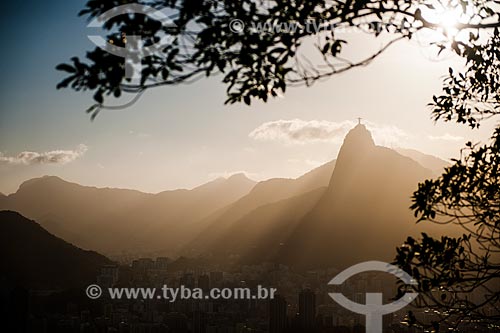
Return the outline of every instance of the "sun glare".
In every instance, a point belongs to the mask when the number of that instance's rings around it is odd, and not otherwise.
[[[447,10],[440,14],[440,20],[439,24],[445,29],[449,30],[452,29],[456,29],[458,24],[460,21],[460,17],[462,13],[456,10]]]
[[[444,5],[441,2],[437,1],[433,9],[426,7],[422,8],[422,17],[427,21],[437,26],[436,33],[440,38],[451,39],[455,39],[460,31],[459,25],[462,24],[470,23],[474,15],[472,8],[468,7],[464,10],[461,6],[457,5],[452,7]]]

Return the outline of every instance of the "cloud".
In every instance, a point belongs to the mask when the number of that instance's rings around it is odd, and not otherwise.
[[[321,120],[316,120],[306,121],[298,119],[290,120],[279,120],[264,123],[252,131],[249,135],[250,138],[261,141],[277,141],[289,144],[303,144],[312,142],[329,141],[341,140],[345,134],[353,125],[348,121],[338,123]]]
[[[313,120],[307,121],[299,119],[293,119],[291,120],[282,120],[272,121],[264,123],[252,131],[249,135],[249,137],[259,141],[277,141],[282,143],[291,145],[304,144],[318,142],[326,142],[341,143],[346,134],[358,123],[352,121],[332,122],[324,120]],[[398,144],[403,140],[408,139],[408,134],[402,130],[394,126],[380,125],[370,122],[363,122],[372,133],[374,139],[377,144],[390,146],[391,145]]]
[[[381,125],[369,122],[367,122],[366,126],[371,132],[374,140],[376,144],[383,146],[390,147],[398,147],[405,143],[411,136],[403,130],[395,126],[389,125]]]
[[[448,133],[445,134],[440,136],[435,136],[429,135],[428,138],[433,141],[453,141],[455,142],[464,140],[464,138],[460,136],[454,136]]]
[[[37,152],[25,151],[20,153],[16,156],[7,156],[0,152],[0,164],[12,164],[16,165],[20,164],[25,165],[56,164],[66,164],[72,162],[77,159],[84,155],[88,148],[86,145],[82,144],[77,147],[77,150],[57,150],[46,152]]]

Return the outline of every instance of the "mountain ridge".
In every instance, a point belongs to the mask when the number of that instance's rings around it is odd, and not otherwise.
[[[112,264],[111,260],[94,251],[87,251],[79,248],[51,234],[36,222],[28,219],[16,212],[10,211],[0,211],[0,251],[2,255],[0,259],[0,275],[6,278],[11,283],[31,288],[54,289],[62,289],[85,286],[94,282],[102,266]],[[19,246],[19,244],[29,244],[29,246]]]
[[[189,224],[206,215],[233,202],[250,191],[256,183],[247,178],[235,177],[228,181],[210,182],[190,190],[177,190],[161,192],[157,194],[145,193],[135,190],[90,187],[68,182],[56,176],[47,176],[29,180],[23,183],[18,191],[0,200],[0,209],[13,210],[38,221],[56,235],[83,248],[94,249],[106,254],[115,254],[127,249],[134,251],[150,251],[163,249],[169,255],[174,249],[174,242],[186,236]],[[191,209],[194,205],[198,209]]]
[[[264,181],[259,182],[248,194],[230,205],[218,211],[201,222],[204,226],[198,237],[195,237],[193,241],[186,247],[188,252],[193,252],[198,253],[209,247],[211,242],[217,242],[232,224],[243,218],[248,214],[262,206],[290,198],[326,186],[335,166],[335,159],[318,167],[295,179],[279,178],[274,178]]]
[[[215,257],[234,256],[253,261],[268,249],[267,259],[308,269],[307,262],[314,266],[330,265],[333,261],[342,262],[337,258],[325,260],[321,254],[332,250],[340,252],[358,242],[366,242],[369,237],[378,234],[377,226],[386,230],[379,238],[394,247],[402,237],[415,230],[413,216],[409,208],[411,195],[419,182],[432,176],[431,168],[439,162],[437,158],[418,152],[411,152],[420,162],[395,150],[375,145],[371,134],[363,124],[355,126],[346,136],[337,158],[294,179],[275,178],[259,182],[252,181],[243,173],[233,175],[226,179],[220,177],[191,189],[168,190],[154,194],[135,190],[91,187],[68,182],[58,177],[50,176],[32,179],[22,183],[18,192],[5,197],[0,196],[0,209],[12,209],[38,221],[49,231],[83,248],[90,248],[109,255],[117,254],[124,250],[135,253],[154,253],[169,256],[185,255],[196,256],[206,253]],[[379,244],[370,251],[381,259],[390,260],[387,256],[393,250]],[[287,232],[287,239],[275,232],[278,225]],[[341,264],[346,264],[359,256],[352,250],[353,256]],[[254,246],[260,240],[267,244],[261,248]],[[331,234],[336,245],[331,247]]]
[[[395,248],[410,235],[417,235],[421,232],[438,233],[443,232],[442,227],[429,224],[417,226],[413,213],[410,209],[412,192],[416,190],[419,182],[432,177],[432,172],[415,161],[389,148],[375,145],[370,133],[364,125],[358,125],[348,133],[341,148],[329,187],[317,204],[303,219],[281,254],[277,256],[278,260],[285,263],[292,263],[296,267],[308,268],[315,267],[336,266],[341,269],[362,261],[372,260],[393,261],[395,253]]]
[[[358,125],[346,135],[327,186],[322,192],[316,192],[314,197],[308,193],[289,199],[292,204],[286,206],[282,202],[272,203],[266,206],[267,213],[263,215],[257,214],[257,209],[242,217],[217,239],[226,241],[222,244],[216,241],[204,251],[215,258],[234,257],[241,257],[240,263],[249,263],[266,254],[266,260],[284,264],[303,270],[325,267],[336,267],[340,269],[361,261],[372,260],[392,261],[395,251],[395,247],[403,242],[407,236],[417,234],[421,231],[435,231],[433,226],[427,226],[421,230],[416,225],[410,208],[411,202],[410,197],[419,182],[432,176],[432,172],[414,160],[388,148],[375,145],[371,134],[364,125]],[[294,225],[286,231],[287,237],[262,235],[263,244],[249,233],[252,224],[256,224],[267,215],[273,215],[277,218],[262,228],[271,230],[277,225]],[[301,218],[297,220],[285,211],[301,205],[304,200],[314,204],[306,211],[300,211]],[[229,240],[232,237],[238,239],[233,246]],[[248,244],[260,244],[250,249]],[[204,232],[205,239],[211,237]]]

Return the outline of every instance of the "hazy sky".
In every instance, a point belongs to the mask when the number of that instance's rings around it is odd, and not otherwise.
[[[2,75],[0,83],[0,192],[13,193],[24,180],[45,175],[54,175],[86,185],[132,188],[153,192],[176,188],[189,188],[217,177],[241,171],[258,180],[273,177],[295,177],[325,162],[335,158],[345,133],[355,124],[357,117],[363,117],[373,132],[376,143],[388,146],[412,148],[447,159],[457,156],[466,139],[485,140],[491,132],[491,124],[475,131],[453,124],[434,124],[430,119],[430,112],[426,105],[441,88],[441,79],[450,65],[459,66],[453,56],[447,55],[437,62],[433,52],[415,41],[399,43],[368,67],[349,72],[308,88],[291,88],[284,97],[262,104],[224,106],[225,90],[219,77],[184,86],[164,88],[147,92],[137,104],[127,110],[101,113],[93,123],[84,111],[91,103],[90,96],[68,90],[56,91],[55,86],[63,76],[53,68],[58,64],[95,47],[87,40],[86,19],[76,16],[86,1],[51,0],[46,2],[26,0],[2,4],[1,35],[3,43],[0,66]],[[381,45],[379,40],[365,40],[356,34],[350,51],[355,57]]]

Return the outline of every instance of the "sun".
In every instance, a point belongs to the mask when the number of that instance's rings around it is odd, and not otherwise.
[[[455,9],[448,9],[450,10],[446,10],[439,15],[439,21],[441,22],[437,23],[442,26],[442,28],[448,31],[454,30],[455,29],[456,30],[459,23],[460,23],[460,19],[462,15],[462,12]]]
[[[442,38],[450,40],[456,38],[460,31],[460,25],[463,24],[470,23],[473,17],[473,8],[469,7],[464,8],[458,4],[452,5],[448,1],[446,5],[439,1],[435,1],[432,9],[427,7],[422,8],[422,17],[428,22],[436,26],[435,31]]]

